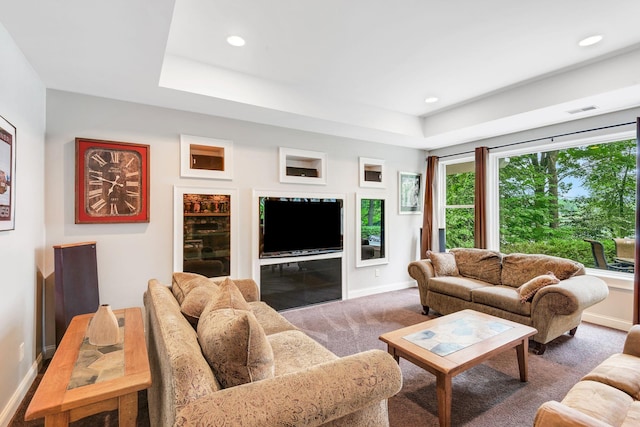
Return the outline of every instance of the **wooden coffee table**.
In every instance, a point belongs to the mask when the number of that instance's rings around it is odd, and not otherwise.
[[[120,341],[116,345],[101,347],[91,346],[85,336],[89,323],[94,313],[76,316],[72,319],[25,413],[25,420],[32,420],[44,417],[46,427],[68,426],[69,423],[100,412],[118,409],[119,426],[135,426],[138,412],[138,391],[148,388],[151,384],[151,379],[144,333],[144,326],[140,307],[113,311],[121,325]]]
[[[401,357],[435,375],[437,381],[436,385],[440,426],[447,427],[451,426],[452,377],[504,351],[515,347],[519,366],[520,381],[527,382],[528,338],[536,334],[537,329],[472,310],[463,310],[458,312],[430,320],[381,335],[379,339],[388,344],[388,351],[398,362]]]

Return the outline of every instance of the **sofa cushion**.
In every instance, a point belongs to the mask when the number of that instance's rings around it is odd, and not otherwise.
[[[500,285],[495,286],[487,286],[472,290],[472,301],[476,304],[480,304],[496,308],[510,312],[526,316],[531,316],[531,302],[521,303],[520,296],[517,289],[512,287]]]
[[[182,304],[180,304],[181,310],[183,314],[192,325],[196,326],[202,312],[206,306],[214,297],[219,291],[218,286],[214,285],[209,285],[205,286],[200,286],[193,289],[184,297]]]
[[[427,256],[430,260],[434,267],[435,275],[438,276],[459,276],[459,271],[457,266],[455,257],[453,253],[439,253],[431,251],[427,251]]]
[[[517,288],[521,303],[525,304],[524,303],[528,301],[531,301],[538,290],[546,286],[554,284],[557,284],[561,281],[551,272],[546,273],[548,274],[538,276],[530,280]]]
[[[197,327],[198,338],[204,356],[222,387],[227,388],[242,384],[274,377],[274,353],[264,331],[253,314],[249,311],[230,308],[213,309],[213,301],[204,309]]]
[[[268,336],[269,342],[273,350],[275,367],[275,376],[296,372],[303,370],[322,363],[338,359],[337,356],[301,331],[295,330],[276,333]]]
[[[177,271],[173,273],[171,280],[171,291],[180,305],[184,299],[192,290],[201,286],[217,286],[219,283],[212,278],[206,277],[201,274],[195,273],[185,273],[181,271]]]
[[[429,291],[448,295],[468,301],[472,300],[471,292],[476,289],[488,286],[486,282],[476,279],[469,278],[461,276],[450,276],[446,277],[434,277],[429,280]]]
[[[622,391],[615,388],[596,381],[583,380],[575,384],[569,391],[561,403],[575,409],[609,425],[614,426],[621,426],[633,402],[633,398]]]
[[[267,335],[269,335],[288,330],[297,330],[298,328],[291,323],[274,309],[264,302],[259,301],[249,303],[251,310]]]
[[[546,274],[550,271],[560,280],[566,280],[585,268],[582,264],[568,259],[548,255],[512,253],[502,257],[502,273],[501,280],[503,285],[518,287],[532,279],[538,276]]]
[[[218,285],[218,291],[214,294],[210,303],[211,304],[206,307],[211,310],[215,310],[223,308],[230,308],[247,311],[251,311],[251,306],[247,303],[239,289],[231,279],[227,278]]]
[[[586,380],[596,381],[624,391],[636,400],[640,400],[640,358],[630,355],[629,354],[615,354],[611,356],[586,375],[583,379]]]
[[[455,255],[456,262],[460,275],[484,281],[494,285],[501,284],[501,262],[502,256],[499,252],[484,249],[470,248],[456,248],[449,251]]]

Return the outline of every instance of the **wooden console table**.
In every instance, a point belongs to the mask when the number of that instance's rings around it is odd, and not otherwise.
[[[120,341],[112,346],[97,347],[89,344],[86,335],[89,323],[95,313],[76,316],[71,321],[25,413],[25,421],[45,417],[45,427],[68,426],[69,423],[100,412],[119,409],[119,426],[136,426],[138,406],[138,391],[148,388],[151,384],[151,378],[144,333],[144,326],[141,309],[137,307],[114,311],[120,323]]]

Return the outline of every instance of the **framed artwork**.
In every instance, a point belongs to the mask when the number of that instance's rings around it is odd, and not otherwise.
[[[406,172],[399,172],[399,181],[398,179],[399,187],[399,214],[421,214],[421,174]]]
[[[181,177],[200,178],[232,180],[233,175],[233,141],[186,135],[180,135],[181,157]]]
[[[15,194],[16,142],[16,128],[4,118],[0,116],[0,231],[12,230],[15,229]]]
[[[76,138],[76,183],[75,206],[75,223],[124,223],[149,222],[149,145],[90,139]]]
[[[385,188],[385,184],[384,179],[385,175],[384,170],[384,160],[359,157],[359,183],[360,187]]]

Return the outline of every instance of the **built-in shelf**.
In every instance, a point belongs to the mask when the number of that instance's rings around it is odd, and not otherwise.
[[[359,157],[359,183],[360,187],[381,188],[385,188],[384,176],[385,178],[384,169],[384,160]]]
[[[298,183],[322,185],[326,185],[326,154],[321,152],[311,151],[280,147],[279,152],[280,162],[280,182],[287,183]]]

